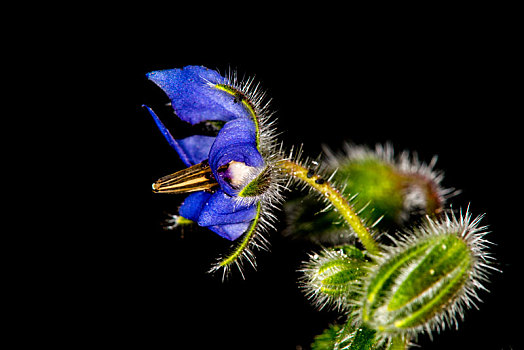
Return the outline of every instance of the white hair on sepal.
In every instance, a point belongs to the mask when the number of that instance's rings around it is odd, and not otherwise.
[[[251,228],[234,244],[231,252],[220,258],[216,264],[211,268],[210,273],[223,269],[223,279],[230,274],[233,266],[237,266],[243,278],[244,260],[256,269],[254,250],[269,250],[269,243],[263,234],[270,230],[275,230],[276,216],[272,213],[279,208],[284,201],[282,193],[287,187],[285,183],[286,179],[277,163],[283,159],[282,145],[277,139],[278,135],[275,130],[276,121],[270,108],[271,100],[266,98],[266,94],[254,77],[239,79],[237,71],[230,68],[225,75],[224,84],[214,84],[207,82],[208,86],[226,85],[228,91],[235,99],[243,102],[253,115],[257,128],[257,148],[264,161],[264,165],[260,167],[235,166],[238,177],[235,181],[237,185],[237,194],[234,199],[238,205],[257,205],[257,215]]]
[[[265,101],[267,97],[265,90],[261,88],[261,84],[259,81],[255,83],[255,74],[251,77],[244,78],[236,82],[233,86],[242,92],[246,96],[259,112],[258,115],[265,115],[268,110],[271,100],[270,98]],[[235,71],[234,73],[235,77],[237,74]]]
[[[439,219],[433,219],[427,216],[422,224],[407,232],[393,236],[388,235],[393,244],[389,246],[382,246],[384,254],[372,257],[377,267],[416,244],[435,237],[445,235],[457,235],[466,245],[470,252],[472,260],[467,279],[462,287],[446,306],[422,324],[409,329],[398,330],[398,334],[402,334],[416,340],[417,336],[425,333],[433,340],[433,332],[439,333],[447,328],[453,328],[458,329],[459,321],[464,319],[466,310],[472,308],[478,309],[477,303],[482,301],[477,291],[483,290],[487,291],[485,284],[491,271],[501,272],[494,265],[494,259],[487,249],[492,244],[484,238],[489,232],[486,225],[481,227],[480,223],[484,216],[483,214],[473,218],[468,206],[464,214],[461,208],[457,216],[453,210],[446,211]],[[400,284],[407,277],[420,261],[424,259],[426,255],[422,255],[417,261],[413,261],[403,269],[394,285]],[[446,283],[445,277],[416,298],[432,299],[434,295],[440,291],[439,287]],[[392,337],[397,334],[382,334],[384,338]],[[374,271],[367,276],[370,280],[374,277]],[[390,288],[391,294],[399,286]]]
[[[420,161],[417,153],[404,150],[395,156],[394,147],[390,142],[375,145],[374,149],[364,145],[357,145],[346,141],[341,152],[335,152],[323,144],[323,150],[328,168],[332,170],[337,169],[353,162],[359,162],[367,160],[375,160],[389,166],[393,171],[406,179],[402,188],[403,208],[398,214],[397,219],[401,223],[405,222],[413,215],[425,215],[430,208],[436,209],[437,214],[441,212],[449,199],[459,194],[461,191],[454,188],[446,188],[441,185],[444,178],[444,172],[435,169],[438,157],[434,155],[429,163]]]
[[[230,252],[218,257],[215,263],[208,272],[215,273],[222,269],[222,279],[223,281],[231,275],[234,267],[238,270],[242,278],[245,279],[244,271],[246,263],[255,270],[257,269],[255,251],[259,250],[270,251],[270,244],[264,235],[271,230],[276,230],[274,225],[276,221],[276,216],[272,213],[273,209],[268,207],[264,204],[260,203],[259,213],[252,224],[253,226],[242,236],[238,240],[232,247]]]
[[[348,159],[378,158],[395,167],[400,172],[407,175],[416,175],[421,176],[435,184],[436,191],[443,201],[443,205],[449,199],[461,193],[460,190],[453,188],[443,188],[441,184],[444,178],[444,172],[439,170],[434,170],[439,157],[435,154],[428,164],[419,160],[418,153],[404,150],[396,157],[392,143],[387,142],[384,144],[376,144],[374,151],[365,146],[355,146],[347,142],[345,146]]]
[[[244,76],[240,79],[239,79],[237,70],[229,67],[227,71],[222,75],[226,78],[224,84],[241,93],[243,97],[245,97],[253,107],[260,122],[267,118],[271,117],[274,112],[270,112],[270,105],[271,99],[266,97],[266,91],[261,88],[261,83],[256,81],[255,76],[249,77]],[[221,74],[219,70],[217,71]]]
[[[263,167],[256,167],[247,172],[242,180],[239,193],[240,194],[236,199],[239,203],[246,204],[253,204],[259,201],[263,201],[271,206],[281,204],[283,200],[281,192],[286,188],[284,181],[284,177],[278,166],[278,162],[283,159],[282,145],[278,140],[278,134],[275,127],[276,120],[273,116],[274,112],[270,110],[271,99],[266,99],[266,93],[261,87],[259,82],[255,82],[255,76],[251,77],[238,79],[238,72],[230,67],[225,75],[225,84],[242,95],[242,97],[253,110],[258,123],[258,138],[259,140],[258,149],[265,163]],[[262,180],[259,184],[259,192],[254,185],[254,190],[246,195],[242,195],[242,190],[254,180]]]
[[[362,274],[366,274],[368,270],[367,262],[361,261],[357,266],[345,252],[341,246],[330,248],[322,247],[320,251],[308,254],[308,260],[302,263],[301,267],[298,271],[303,274],[299,279],[299,286],[304,292],[309,301],[319,310],[325,309],[349,312],[354,308],[358,306],[358,299],[363,296],[362,281],[357,278],[345,284],[335,285],[330,285],[330,292],[340,293],[340,295],[331,295],[322,290],[326,286],[323,282],[323,278],[339,273],[353,264],[356,269]],[[347,262],[341,265],[333,264],[337,260]]]
[[[281,205],[283,201],[283,197],[282,193],[286,190],[286,180],[277,164],[282,158],[280,151],[276,151],[264,159],[265,163],[262,167],[247,167],[246,171],[242,174],[242,178],[239,180],[239,184],[237,194],[234,198],[237,203],[243,205],[251,205],[261,201],[271,206]]]
[[[277,222],[277,218],[274,212],[280,208],[284,199],[282,193],[286,187],[282,183],[283,177],[276,173],[276,176],[272,176],[270,187],[262,194],[250,197],[233,197],[239,205],[257,205],[257,215],[252,223],[252,227],[234,243],[230,252],[218,258],[216,263],[212,267],[209,272],[213,273],[222,269],[223,280],[231,274],[233,267],[237,268],[243,278],[245,278],[244,271],[246,261],[252,268],[256,270],[256,264],[255,251],[260,250],[269,251],[269,242],[264,235],[270,231],[276,231],[275,223]],[[272,173],[278,170],[274,167],[270,167]],[[260,170],[252,171],[259,172],[259,174],[254,173],[256,178],[261,172]]]
[[[251,77],[239,79],[237,71],[229,67],[226,73],[224,74],[225,80],[223,84],[212,83],[203,78],[202,78],[208,86],[215,87],[218,85],[225,85],[241,96],[253,109],[259,124],[261,143],[261,147],[265,150],[272,150],[274,146],[276,136],[274,126],[276,120],[272,118],[274,112],[270,109],[271,99],[266,97],[266,91],[261,88],[260,82],[255,82],[255,76]],[[217,72],[221,74],[218,69]]]

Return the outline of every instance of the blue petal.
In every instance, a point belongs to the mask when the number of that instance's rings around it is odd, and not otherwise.
[[[153,110],[149,106],[143,105],[149,111],[158,127],[168,142],[170,146],[175,149],[186,166],[190,166],[201,162],[204,160],[208,159],[208,155],[211,147],[216,137],[196,135],[181,139],[174,139],[171,134]]]
[[[225,124],[217,136],[210,150],[209,157],[209,163],[215,177],[224,191],[230,195],[235,195],[236,191],[225,181],[223,173],[218,172],[218,168],[232,161],[243,162],[248,166],[255,167],[264,166],[264,161],[257,148],[256,129],[254,122],[250,119],[235,119]]]
[[[212,226],[206,227],[208,228],[222,237],[227,239],[231,241],[235,240],[247,231],[250,227],[251,223],[249,221],[244,223],[231,224],[227,225]]]
[[[157,85],[167,94],[176,113],[181,120],[194,124],[209,120],[229,121],[238,118],[245,117],[249,117],[249,111],[240,103],[237,102],[232,94],[216,88],[212,86],[215,84],[223,84],[227,83],[226,79],[217,72],[201,66],[188,66],[182,69],[175,69],[156,71],[151,72],[147,74],[148,79],[152,81]]]
[[[169,145],[175,149],[178,153],[185,164],[189,167],[189,160],[184,150],[174,138],[156,114],[149,106],[143,105],[149,112],[153,118],[156,124],[167,141]]]
[[[201,226],[213,226],[220,225],[237,224],[243,222],[249,222],[254,219],[257,213],[257,208],[256,204],[250,205],[239,205],[234,198],[226,194],[222,190],[218,190],[215,194],[212,195],[203,207],[197,222]]]
[[[197,223],[201,226],[207,227],[208,226],[225,225],[246,222],[251,222],[256,217],[257,205],[239,205],[234,198],[226,194],[222,190],[218,190],[215,194],[213,194],[202,208]]]
[[[187,219],[197,222],[203,208],[211,196],[211,194],[206,192],[200,191],[202,192],[196,192],[191,194],[185,199],[183,203],[179,209],[179,215]]]
[[[256,205],[254,210],[250,207],[245,206],[241,207],[236,206],[232,198],[226,195],[222,191],[218,191],[213,195],[203,191],[190,194],[184,201],[179,210],[179,215],[190,220],[197,222],[200,226],[204,226],[222,237],[232,241],[236,239],[248,230],[252,221],[256,215]]]
[[[184,156],[179,152],[180,157],[182,158],[186,166],[189,166],[197,164],[207,159],[209,155],[210,149],[212,145],[215,140],[215,137],[196,135],[185,138],[177,140],[180,147],[184,151]],[[187,159],[187,164],[184,160]]]

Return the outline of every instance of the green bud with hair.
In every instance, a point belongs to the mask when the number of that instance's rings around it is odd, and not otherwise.
[[[365,253],[353,246],[346,245],[323,250],[319,253],[310,255],[309,260],[305,262],[301,271],[304,274],[301,280],[301,284],[307,295],[319,309],[329,306],[338,309],[343,309],[351,307],[361,297],[358,293],[360,284],[367,271],[368,262]]]
[[[415,154],[403,152],[395,156],[391,144],[377,145],[374,150],[361,146],[347,144],[344,153],[336,154],[325,148],[326,160],[313,171],[327,177],[346,199],[366,226],[377,231],[392,231],[394,227],[405,226],[415,223],[426,215],[436,218],[441,215],[447,199],[457,194],[459,190],[442,188],[443,173],[434,170],[437,158],[433,158],[429,164],[420,162]],[[327,207],[312,196],[307,196],[287,201],[285,206],[288,224],[285,234],[323,243],[338,244],[350,242],[355,233],[345,225],[339,213],[326,201]]]
[[[420,162],[416,154],[410,155],[407,151],[395,156],[391,144],[377,145],[373,151],[366,147],[347,144],[345,148],[345,154],[337,155],[326,149],[328,167],[337,171],[333,179],[343,187],[348,194],[356,196],[353,202],[356,210],[360,212],[360,216],[370,225],[382,223],[379,227],[388,227],[391,223],[400,224],[407,224],[414,216],[427,215],[434,216],[440,214],[447,198],[457,193],[452,189],[445,189],[441,187],[443,175],[433,169],[437,160],[435,156],[429,164]]]
[[[478,288],[483,289],[481,282],[485,280],[490,258],[485,249],[487,242],[482,238],[486,234],[485,227],[478,227],[480,217],[471,221],[471,215],[467,213],[458,219],[453,215],[438,221],[429,220],[410,234],[395,242],[395,246],[386,249],[385,253],[376,259],[378,264],[373,266],[364,288],[364,296],[359,310],[361,321],[368,327],[377,331],[380,336],[390,338],[400,335],[410,337],[423,332],[439,331],[449,325],[457,325],[457,315],[464,316],[464,307],[474,304]]]

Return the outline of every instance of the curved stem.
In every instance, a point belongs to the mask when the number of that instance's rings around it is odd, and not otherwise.
[[[352,207],[340,192],[327,181],[317,175],[313,174],[306,168],[290,160],[282,160],[279,164],[283,172],[296,178],[305,183],[326,197],[326,199],[335,207],[357,235],[365,248],[368,252],[374,255],[378,255],[380,251],[378,244],[373,238],[369,230],[355,212]]]

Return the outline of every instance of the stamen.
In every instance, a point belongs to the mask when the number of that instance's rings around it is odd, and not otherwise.
[[[153,192],[158,193],[167,193],[171,194],[186,193],[198,191],[210,191],[219,184],[214,177],[210,168],[207,159],[201,163],[192,166],[188,168],[166,176],[159,179],[153,185]]]

